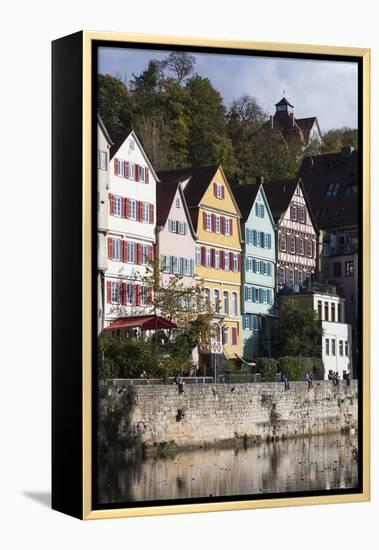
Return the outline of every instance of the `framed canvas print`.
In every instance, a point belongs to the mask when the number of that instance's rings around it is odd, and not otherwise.
[[[53,509],[84,519],[363,501],[369,498],[369,49],[263,43],[93,32],[81,32],[53,41]]]

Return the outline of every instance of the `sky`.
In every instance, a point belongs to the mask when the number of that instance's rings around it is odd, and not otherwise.
[[[273,114],[275,110],[274,106],[284,95],[294,107],[295,117],[299,118],[317,116],[322,133],[332,128],[348,127],[357,128],[358,124],[358,68],[356,63],[350,62],[307,60],[215,54],[201,54],[195,53],[196,61],[195,71],[200,75],[209,78],[213,85],[221,94],[227,107],[233,99],[245,94],[254,96],[262,108],[269,114]],[[162,59],[169,55],[170,51],[130,49],[132,48],[99,48],[98,71],[103,74],[120,75],[127,83],[132,77],[133,73],[138,75],[145,69],[150,59]]]

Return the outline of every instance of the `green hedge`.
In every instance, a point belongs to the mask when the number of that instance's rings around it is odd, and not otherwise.
[[[262,376],[262,381],[268,382],[272,382],[276,381],[277,367],[277,360],[270,358],[262,357],[257,360],[257,367]]]
[[[279,358],[280,369],[287,377],[289,381],[295,381],[304,380],[305,374],[307,372],[312,373],[314,378],[322,380],[324,377],[324,368],[321,359],[317,357],[299,357],[288,356]]]

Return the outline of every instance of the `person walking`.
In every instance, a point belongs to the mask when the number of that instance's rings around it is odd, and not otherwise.
[[[183,393],[184,392],[183,385],[183,381],[179,373],[177,373],[174,379],[174,380],[178,387],[178,391],[179,393]]]

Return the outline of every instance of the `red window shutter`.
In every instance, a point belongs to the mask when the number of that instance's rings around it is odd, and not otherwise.
[[[221,269],[225,269],[225,252],[226,251],[222,250],[220,252],[220,265]]]
[[[152,302],[153,296],[152,287],[149,287],[148,290],[148,301],[150,305]]]
[[[203,212],[203,229],[206,229],[206,212]]]
[[[127,220],[130,216],[130,202],[129,198],[125,198],[125,218],[127,218]]]
[[[111,281],[107,281],[107,286],[106,284],[107,292],[107,303],[111,303],[112,301],[112,285]]]
[[[232,345],[237,345],[237,329],[236,327],[232,327]]]
[[[124,177],[127,178],[129,177],[129,163],[130,162],[126,161],[124,163]]]
[[[114,174],[117,175],[118,175],[118,160],[116,157],[114,160]]]
[[[127,263],[128,259],[128,242],[126,241],[122,241],[123,249],[123,262]]]
[[[145,171],[145,183],[148,184],[149,182],[149,170],[146,166]]]
[[[126,209],[125,198],[122,198],[121,209],[121,217],[126,218]]]
[[[238,270],[240,273],[241,269],[241,254],[238,254]]]
[[[230,236],[234,235],[233,234],[233,220],[234,219],[230,218]]]
[[[148,257],[151,262],[154,258],[154,251],[153,246],[149,246],[148,251]]]
[[[140,305],[140,285],[138,284],[137,283],[134,287],[135,304],[136,306]]]
[[[225,218],[222,216],[220,220],[221,230],[221,232],[224,236],[225,234]]]
[[[216,215],[214,214],[212,214],[212,231],[215,232],[216,228]]]
[[[204,266],[206,265],[206,247],[201,247],[201,265]]]
[[[215,249],[212,248],[211,251],[211,267],[214,267],[215,265]]]
[[[215,181],[213,185],[214,196],[217,197],[217,184]]]
[[[222,199],[226,198],[225,197],[225,188],[226,187],[222,186]]]
[[[139,201],[137,201],[136,206],[137,214],[136,219],[137,217],[137,221],[141,221],[142,219],[141,213],[142,207],[142,203]]]
[[[113,215],[114,213],[114,195],[110,193],[109,194],[109,209],[110,215]]]
[[[126,304],[126,283],[122,282],[120,286],[120,301],[122,305]]]
[[[139,181],[140,168],[139,165],[136,164],[135,167],[135,180],[138,181]]]
[[[108,238],[108,259],[112,259],[113,255],[113,240],[112,238]]]
[[[153,224],[154,222],[154,205],[152,204],[150,204],[150,224]]]
[[[137,264],[141,264],[141,244],[138,243],[137,246],[136,262]]]
[[[234,254],[231,252],[229,252],[229,267],[230,271],[231,271],[235,270],[233,269],[234,261]]]

